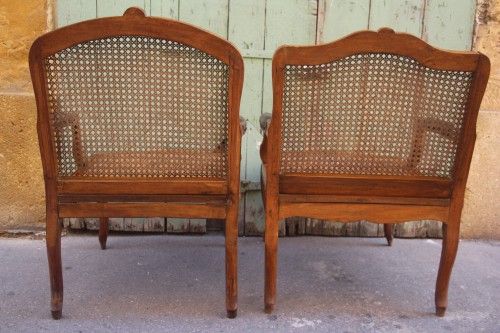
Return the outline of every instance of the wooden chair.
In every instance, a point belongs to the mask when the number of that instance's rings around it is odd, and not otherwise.
[[[239,108],[243,79],[243,62],[240,53],[227,41],[188,24],[161,18],[146,18],[143,11],[137,8],[129,8],[122,17],[102,18],[79,23],[49,32],[35,41],[30,52],[30,67],[38,111],[38,131],[46,190],[46,238],[52,295],[51,308],[53,319],[61,318],[63,298],[63,285],[61,263],[60,218],[79,217],[101,217],[100,242],[105,249],[109,217],[164,217],[225,219],[226,301],[228,317],[235,317],[237,312],[237,219],[238,213],[241,134]]]
[[[448,284],[458,245],[460,220],[466,182],[475,140],[476,119],[490,70],[488,57],[476,52],[454,52],[437,49],[412,35],[396,33],[385,27],[377,32],[361,31],[334,42],[315,46],[285,46],[278,49],[273,58],[273,78],[274,100],[271,122],[261,119],[266,131],[261,150],[263,164],[263,188],[266,216],[265,245],[265,312],[272,313],[276,298],[278,220],[293,216],[309,217],[334,221],[350,222],[364,219],[378,223],[389,224],[422,219],[443,221],[443,245],[435,293],[436,315],[444,316],[447,305]]]

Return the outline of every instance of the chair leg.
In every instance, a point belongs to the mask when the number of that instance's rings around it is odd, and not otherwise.
[[[265,245],[265,312],[269,314],[273,312],[276,301],[277,268],[278,235],[278,220],[276,216],[266,211]]]
[[[262,167],[261,169],[260,177],[261,189],[261,195],[264,208],[265,210],[266,204],[266,192],[265,187],[266,189],[266,183],[264,182],[264,178],[263,173],[264,171]]]
[[[46,242],[49,270],[51,290],[51,311],[53,319],[60,319],[62,316],[63,294],[62,260],[61,259],[61,226],[60,221],[55,214],[47,214],[46,227]]]
[[[263,174],[264,172],[264,164],[261,169],[260,177],[261,189],[261,196],[263,204],[264,211],[266,211],[266,183],[265,183]],[[265,232],[263,236],[262,235],[264,242],[265,240]]]
[[[100,218],[99,235],[99,239],[100,245],[102,250],[106,249],[107,238],[109,233],[109,218],[105,217],[104,218]]]
[[[392,224],[387,223],[385,224],[384,225],[384,232],[386,240],[387,240],[388,246],[392,246],[393,237],[392,232]]]
[[[238,238],[238,202],[237,197],[232,201],[236,204],[231,204],[228,208],[225,229],[225,240],[226,272],[226,300],[227,318],[234,318],[237,316],[238,300],[237,268],[238,264],[237,255],[238,257],[238,248],[237,244]]]
[[[444,316],[446,311],[448,290],[451,273],[457,252],[459,240],[459,221],[451,221],[451,224],[443,224],[443,233],[442,250],[439,268],[436,285],[435,295],[436,315],[440,317]]]

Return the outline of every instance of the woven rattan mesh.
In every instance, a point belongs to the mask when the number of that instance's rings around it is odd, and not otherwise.
[[[463,126],[465,109],[471,83],[471,72],[441,71],[426,68],[411,58],[390,54],[357,54],[330,63],[313,66],[287,65],[285,69],[282,123],[280,172],[355,174],[394,175],[415,175],[451,177],[458,143],[458,138]]]
[[[141,36],[118,36],[83,43],[57,53],[46,59],[45,65],[48,81],[49,105],[60,176],[74,175],[100,177],[227,177],[228,103],[228,66],[216,58],[196,49],[176,42]]]

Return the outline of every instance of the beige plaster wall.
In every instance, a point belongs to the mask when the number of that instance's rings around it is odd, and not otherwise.
[[[490,77],[479,115],[477,127],[477,139],[467,186],[464,209],[462,216],[461,234],[462,238],[475,238],[500,239],[500,206],[499,202],[500,190],[500,136],[499,132],[500,126],[500,0],[478,0],[477,22],[474,49],[486,54],[491,62],[491,72]]]
[[[500,110],[500,0],[481,0],[478,2],[477,23],[475,37],[474,49],[487,55],[491,62],[492,67],[487,89],[482,104],[481,109],[486,110]]]
[[[1,61],[0,74],[0,224],[0,230],[10,229],[29,228],[40,225],[44,218],[44,197],[43,180],[36,133],[36,108],[32,91],[27,60],[29,49],[33,40],[47,30],[47,4],[45,0],[0,1],[0,57]]]
[[[500,128],[500,111],[489,111],[480,113],[477,126],[477,139],[466,189],[464,207],[462,215],[461,234],[461,238],[473,238],[500,239],[500,207],[499,203],[500,185],[500,133],[498,129]]]
[[[0,229],[11,229],[26,228],[35,224],[44,219],[44,191],[43,178],[36,131],[36,121],[35,112],[36,108],[33,96],[0,94],[1,115],[0,128],[0,183]]]
[[[38,36],[47,30],[47,12],[45,0],[17,0],[15,1],[2,1],[0,4],[0,57],[2,60],[2,69],[0,72],[0,92],[32,92],[31,87],[27,59],[28,52],[32,42]]]

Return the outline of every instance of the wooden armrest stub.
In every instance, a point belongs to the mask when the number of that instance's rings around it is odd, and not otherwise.
[[[264,113],[260,116],[259,121],[261,129],[263,132],[267,132],[268,129],[271,121],[272,115],[269,113]]]

